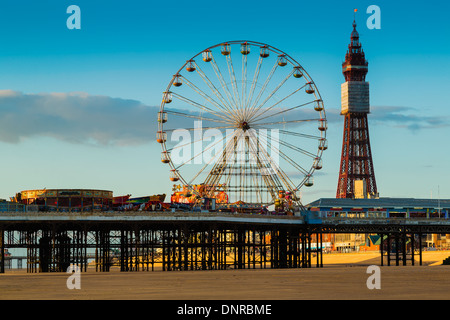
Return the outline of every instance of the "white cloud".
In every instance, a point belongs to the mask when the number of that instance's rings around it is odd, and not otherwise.
[[[21,140],[38,136],[49,136],[66,142],[102,145],[125,145],[146,143],[154,140],[156,128],[156,116],[159,108],[146,106],[139,101],[93,95],[81,92],[28,94],[10,90],[0,90],[0,141],[11,143],[19,143]]]
[[[450,127],[449,116],[435,116],[425,115],[418,110],[410,107],[392,106],[371,106],[371,112],[368,116],[370,126],[375,125],[387,125],[400,128],[405,128],[414,131],[422,129],[433,129],[445,127]],[[343,123],[343,117],[340,113],[340,109],[334,108],[327,108],[326,113],[328,123]]]
[[[404,128],[414,131],[421,129],[435,129],[450,126],[450,124],[448,116],[432,116],[424,114],[418,110],[410,107],[386,106],[372,107],[372,113],[370,117],[370,121],[386,124],[392,124],[397,127]]]

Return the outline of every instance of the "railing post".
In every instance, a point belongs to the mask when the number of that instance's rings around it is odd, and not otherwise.
[[[0,268],[0,273],[4,273],[5,271],[5,263],[4,244],[4,231],[2,228],[0,231]]]
[[[422,266],[422,233],[419,233],[419,265]]]
[[[380,234],[380,245],[381,261],[381,266],[383,266],[383,252],[384,254],[383,249],[383,234]]]
[[[391,233],[388,233],[387,236],[387,265],[390,266],[391,254]]]
[[[402,246],[403,254],[403,258],[402,256],[403,262],[403,266],[405,266],[407,265],[406,261],[407,257],[406,256],[407,246],[406,241],[407,243],[406,229],[404,226],[403,233]]]

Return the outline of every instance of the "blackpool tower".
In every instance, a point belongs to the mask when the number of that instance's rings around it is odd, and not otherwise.
[[[356,22],[353,20],[353,30],[351,34],[351,40],[342,67],[342,71],[346,81],[341,86],[341,113],[344,117],[344,125],[342,151],[341,158],[337,191],[336,198],[373,198],[378,197],[369,137],[368,119],[366,115],[370,112],[369,93],[369,83],[364,80],[368,71],[368,63],[365,58],[365,54],[359,41],[359,35],[356,29]]]

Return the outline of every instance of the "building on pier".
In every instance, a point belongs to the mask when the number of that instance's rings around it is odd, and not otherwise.
[[[406,198],[395,198],[383,197],[378,199],[359,199],[337,198],[321,198],[310,203],[306,206],[310,211],[315,212],[321,217],[337,217],[360,218],[448,218],[450,210],[450,199],[428,199]]]
[[[42,211],[55,211],[78,212],[98,210],[101,211],[112,209],[113,193],[114,192],[105,190],[85,189],[36,189],[34,190],[25,190],[17,193],[14,200],[18,203],[26,205],[35,205]]]
[[[388,219],[392,218],[407,219],[448,219],[450,211],[450,199],[428,199],[406,198],[393,198],[383,197],[376,199],[360,199],[338,198],[321,198],[308,204],[307,208],[314,217],[318,219],[334,218],[355,219]],[[358,251],[361,246],[367,248],[366,244],[371,240],[368,235],[346,234],[335,234],[331,240],[333,244],[333,249],[339,251]],[[427,234],[422,241],[424,247],[433,248],[450,248],[450,234]]]

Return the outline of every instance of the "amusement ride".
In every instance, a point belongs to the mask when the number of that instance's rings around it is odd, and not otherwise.
[[[327,123],[324,104],[315,82],[300,63],[286,53],[270,45],[252,41],[231,41],[212,46],[201,51],[185,62],[172,77],[163,95],[158,118],[157,142],[162,146],[161,161],[170,167],[170,180],[176,183],[173,189],[172,202],[199,205],[206,199],[214,199],[215,205],[223,208],[232,206],[265,207],[273,204],[278,208],[287,208],[292,211],[303,208],[300,197],[300,188],[313,186],[313,172],[322,168],[322,152],[327,149],[326,129]]]

